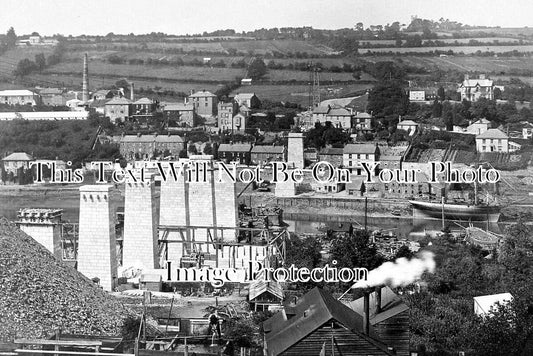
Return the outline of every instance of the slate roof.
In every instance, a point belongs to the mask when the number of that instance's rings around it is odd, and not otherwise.
[[[463,81],[462,86],[467,87],[475,87],[478,85],[481,87],[492,87],[493,85],[493,81],[488,79],[468,79]]]
[[[277,146],[261,145],[257,145],[252,148],[251,152],[254,153],[271,153],[280,154],[284,153],[286,147],[282,146]]]
[[[218,149],[219,152],[250,152],[253,145],[249,144],[221,144]]]
[[[376,153],[377,149],[376,145],[372,144],[349,144],[344,147],[343,153],[346,154],[372,154]]]
[[[236,95],[235,94],[234,100],[237,101],[243,101],[251,99],[254,95],[255,97],[255,93],[241,93]]]
[[[123,97],[115,97],[106,103],[106,105],[128,105],[133,103],[130,100]]]
[[[354,115],[348,110],[343,108],[336,108],[332,109],[325,115],[330,116],[350,116]]]
[[[146,105],[146,104],[150,105],[154,103],[154,101],[148,98],[144,97],[134,102],[133,104],[140,105]]]
[[[508,137],[505,133],[498,129],[490,129],[476,136],[476,139],[508,139]]]
[[[328,148],[324,148],[320,150],[319,154],[322,155],[342,155],[344,150],[345,149],[341,148],[330,147]]]
[[[185,141],[179,136],[177,135],[156,135],[158,136],[152,135],[139,135],[141,136],[133,135],[126,135],[120,138],[120,143],[132,143],[139,142],[137,143],[156,142],[182,143]]]
[[[192,98],[197,97],[216,97],[216,95],[208,91],[199,91],[194,93],[190,95],[188,96]]]
[[[2,159],[4,161],[33,161],[33,157],[30,155],[24,152],[15,152]]]

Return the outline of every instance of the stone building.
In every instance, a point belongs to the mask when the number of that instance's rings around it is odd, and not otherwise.
[[[218,149],[218,155],[219,159],[228,162],[236,161],[242,164],[249,164],[251,159],[251,155],[252,145],[248,143],[244,143],[242,144],[221,144]]]
[[[266,146],[268,145],[260,146],[255,145],[252,149],[251,154],[251,159],[254,164],[264,164],[275,161],[278,162],[284,162],[286,159],[286,151],[285,146]]]
[[[139,134],[137,135],[125,135],[120,138],[119,145],[119,149],[122,155],[126,160],[149,159],[155,155],[158,154],[178,156],[180,151],[185,148],[185,142],[179,135],[143,135]]]
[[[190,103],[192,103],[193,107],[194,107],[197,114],[203,117],[214,117],[217,113],[217,106],[218,100],[216,95],[208,91],[203,90],[191,94],[188,98]]]
[[[40,104],[40,96],[37,94],[29,90],[2,90],[0,93],[0,103],[4,104],[13,105],[29,105],[34,106]]]
[[[132,115],[133,111],[132,105],[132,101],[123,97],[117,97],[112,99],[105,104],[105,116],[109,118],[112,123],[122,122],[128,119]]]

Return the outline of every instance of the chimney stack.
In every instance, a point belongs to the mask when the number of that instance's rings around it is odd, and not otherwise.
[[[82,92],[82,101],[86,103],[89,99],[89,94],[88,73],[88,54],[86,53],[85,52],[84,57],[83,73]]]
[[[381,312],[381,302],[382,296],[381,294],[382,288],[383,287],[379,286],[375,288],[376,298],[376,314],[382,313]]]
[[[130,99],[133,103],[134,99],[134,83],[131,83],[130,86]]]
[[[369,335],[370,324],[369,317],[369,293],[365,290],[364,297],[364,304],[363,323],[363,332],[365,335]]]

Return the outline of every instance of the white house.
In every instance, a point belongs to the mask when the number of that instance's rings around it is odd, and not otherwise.
[[[509,152],[509,137],[505,133],[498,129],[490,129],[476,136],[476,150],[479,152],[502,152],[506,153]]]
[[[409,135],[410,136],[412,136],[417,132],[419,124],[415,122],[412,120],[402,120],[400,116],[399,121],[397,125],[397,129],[406,131]]]
[[[466,132],[469,133],[477,135],[481,134],[487,131],[491,126],[491,122],[485,118],[481,118],[470,125],[466,128]]]
[[[489,100],[494,100],[494,85],[492,80],[486,79],[485,75],[480,75],[478,79],[470,79],[468,75],[465,75],[465,79],[459,87],[458,91],[461,95],[461,100],[466,100],[474,102],[477,101],[481,98],[485,98]]]

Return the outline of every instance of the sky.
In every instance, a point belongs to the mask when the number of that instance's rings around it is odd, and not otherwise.
[[[2,0],[2,10],[0,14],[0,32],[5,32],[11,25],[19,36],[36,31],[43,35],[61,34],[66,35],[104,35],[110,32],[117,34],[139,34],[157,32],[180,35],[210,32],[219,29],[234,29],[238,32],[262,28],[311,26],[322,29],[350,28],[360,21],[366,26],[396,22],[409,24],[412,15],[437,21],[442,17],[465,24],[484,26],[519,27],[533,26],[533,0],[323,0],[139,0],[95,0],[83,1],[61,0]]]

